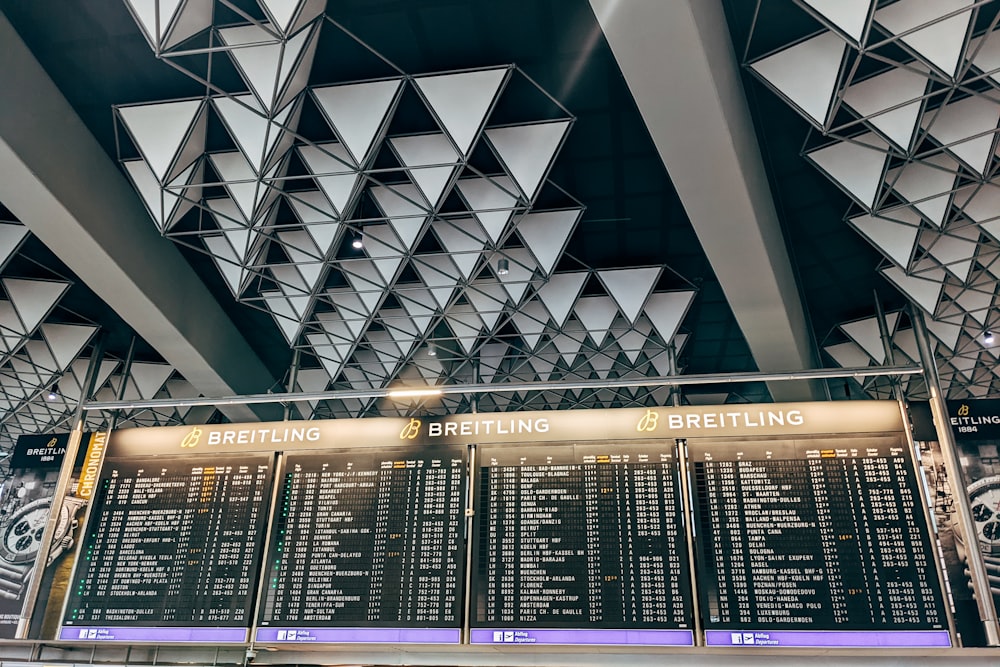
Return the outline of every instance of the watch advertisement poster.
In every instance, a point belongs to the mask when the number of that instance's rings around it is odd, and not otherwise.
[[[39,557],[41,542],[50,514],[69,437],[69,433],[24,435],[19,437],[11,454],[10,475],[0,485],[0,639],[14,639],[24,609],[25,593],[41,562],[46,575],[38,600],[53,602],[53,587],[58,583],[54,573],[64,561],[72,560],[61,556],[72,551],[80,517],[87,501],[76,496],[79,475],[91,436],[85,433],[70,486],[70,493],[63,501],[60,514],[64,515],[58,523],[50,550],[44,560]]]
[[[957,518],[953,495],[963,491],[967,496],[975,526],[977,549],[982,553],[995,605],[1000,609],[1000,399],[979,399],[961,401],[947,400],[948,418],[960,462],[962,479],[951,480],[945,467],[929,406],[925,403],[913,403],[910,407],[914,436],[921,448],[923,472],[929,489],[944,560],[956,609],[956,622],[965,639],[965,646],[981,644],[973,638],[981,631],[976,604],[969,586],[967,568],[964,562],[966,548],[956,528]],[[971,617],[975,623],[963,623],[963,617]]]

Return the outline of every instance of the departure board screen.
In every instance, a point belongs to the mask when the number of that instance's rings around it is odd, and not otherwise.
[[[397,642],[458,643],[461,639],[465,504],[466,448],[454,446],[391,450],[358,450],[287,455],[281,480],[266,569],[266,583],[255,640],[281,642]]]
[[[248,638],[271,491],[272,457],[269,453],[234,455],[201,455],[184,458],[107,459],[104,466],[69,594],[60,639],[159,642],[180,641],[245,642]]]
[[[690,581],[675,446],[672,442],[647,444],[557,445],[546,447],[480,447],[474,555],[472,643],[498,644],[505,643],[693,645]]]
[[[899,435],[829,439],[725,442],[692,441],[688,449],[694,480],[700,605],[708,645],[863,646],[950,646],[948,624],[932,546],[908,445]]]

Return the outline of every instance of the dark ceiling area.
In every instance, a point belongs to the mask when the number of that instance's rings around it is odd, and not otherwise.
[[[502,375],[521,356],[549,364],[527,379],[592,379],[664,374],[659,352],[614,347],[593,335],[577,345],[578,355],[608,355],[611,371],[582,363],[559,338],[590,322],[582,309],[561,325],[553,312],[539,344],[520,319],[554,276],[588,272],[576,295],[579,302],[615,296],[622,311],[608,327],[612,339],[633,332],[666,350],[669,334],[655,331],[623,305],[624,292],[614,294],[608,272],[639,267],[658,267],[650,295],[696,291],[679,325],[679,371],[690,375],[750,372],[759,368],[720,280],[679,195],[590,1],[582,0],[513,0],[501,3],[476,0],[349,0],[326,5],[308,74],[308,88],[398,78],[411,83],[428,74],[514,66],[505,89],[492,105],[484,130],[569,119],[572,124],[539,191],[517,203],[516,211],[583,209],[550,271],[536,268],[526,297],[509,299],[493,329],[484,324],[475,343],[465,343],[448,309],[463,313],[475,299],[460,295],[436,310],[437,324],[398,345],[399,363],[381,379],[385,384],[418,359],[420,346],[454,335],[447,348],[468,360],[495,344],[509,346],[494,368]],[[753,72],[749,63],[827,29],[806,3],[791,0],[721,2],[768,184],[807,319],[815,367],[835,365],[821,348],[845,339],[839,324],[873,316],[876,299],[889,311],[901,310],[908,299],[878,272],[886,257],[844,220],[857,206],[841,187],[809,164],[802,153],[815,128]],[[173,100],[214,100],[250,91],[219,40],[226,27],[268,22],[264,5],[250,0],[214,0],[212,26],[183,44],[189,55],[154,54],[125,0],[27,2],[0,0],[0,10],[122,176],[131,177],[124,163],[144,157],[117,114],[121,109]],[[339,389],[380,383],[349,370],[377,362],[389,367],[376,338],[394,333],[385,311],[408,307],[392,290],[429,282],[419,262],[449,251],[431,235],[421,236],[371,312],[350,353],[336,352],[341,374],[310,335],[343,308],[321,304],[317,297],[355,287],[348,233],[390,218],[373,195],[357,195],[356,207],[338,219],[347,231],[324,257],[324,273],[294,334],[284,333],[268,298],[282,290],[270,264],[253,267],[256,295],[236,297],[202,236],[213,202],[228,197],[228,182],[199,189],[201,199],[166,233],[271,376],[241,387],[243,394],[285,389],[294,358],[319,377],[314,387]],[[72,274],[74,263],[31,236],[3,273],[36,279],[58,274],[75,284],[52,317],[92,322],[107,332],[107,352],[119,360],[126,356],[135,323]],[[306,148],[343,140],[339,130],[331,131],[317,97],[303,94],[289,158],[283,164],[283,197],[269,215],[270,231],[299,229],[293,197],[316,191],[320,179],[308,169]],[[386,146],[394,139],[440,132],[415,84],[400,95],[384,130],[390,141],[360,169],[367,188],[408,186],[413,170]],[[490,134],[465,155],[452,180],[505,173],[504,153]],[[236,149],[220,114],[208,114],[203,164],[215,181],[223,181],[212,157]],[[547,242],[508,231],[487,246],[490,253],[540,253]],[[763,382],[690,389],[734,400],[770,400]],[[470,208],[455,190],[430,205],[430,220],[455,221]],[[495,278],[486,253],[461,287]],[[157,345],[140,341],[136,359],[172,363]],[[650,59],[684,60],[688,54],[666,42]],[[260,262],[293,262],[274,239]],[[996,9],[977,11],[971,34],[988,29]],[[443,369],[440,381],[469,381],[459,364]],[[721,179],[701,185],[708,198],[733,186]],[[617,400],[623,405],[659,399],[648,393]],[[118,225],[153,225],[150,220],[122,219]],[[355,411],[372,415],[373,403],[354,406]],[[751,284],[759,278],[751,264],[745,279]],[[883,10],[893,3],[878,2],[869,11]],[[15,213],[0,209],[3,220],[14,220]],[[668,85],[664,94],[687,94]],[[526,398],[517,407],[539,406]],[[20,216],[30,230],[35,222]]]

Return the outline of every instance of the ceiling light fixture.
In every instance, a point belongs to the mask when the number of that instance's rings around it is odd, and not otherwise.
[[[439,396],[443,394],[440,388],[425,388],[423,389],[412,389],[392,390],[388,392],[387,396],[390,398],[403,398],[420,397]]]
[[[58,398],[60,394],[58,386],[58,383],[54,383],[49,389],[46,395],[46,401],[54,401]]]
[[[497,265],[497,275],[504,276],[509,274],[509,260],[503,258],[498,260]]]
[[[995,340],[994,334],[989,330],[987,330],[984,335],[983,342],[987,345],[992,345]]]
[[[360,231],[355,237],[352,242],[352,247],[356,249],[362,249],[364,245],[363,240],[363,235]]]
[[[437,356],[437,351],[436,347],[432,344],[428,344],[427,349],[427,355],[432,357]]]

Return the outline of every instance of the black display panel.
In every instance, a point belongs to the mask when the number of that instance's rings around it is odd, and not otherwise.
[[[247,641],[271,493],[272,457],[269,453],[236,455],[200,455],[188,458],[108,459],[104,465],[69,595],[60,639],[139,641]]]
[[[472,643],[591,643],[689,645],[693,643],[690,582],[675,445],[671,443],[530,447],[480,447],[474,555]]]
[[[909,447],[899,435],[848,438],[771,441],[716,442],[692,441],[688,450],[694,479],[699,588],[702,617],[708,645],[947,646],[950,640],[942,592]]]
[[[467,469],[466,448],[453,446],[384,450],[366,449],[287,455],[281,480],[266,569],[266,583],[255,640],[275,642],[347,642],[352,641],[457,643],[461,638],[465,500]]]

